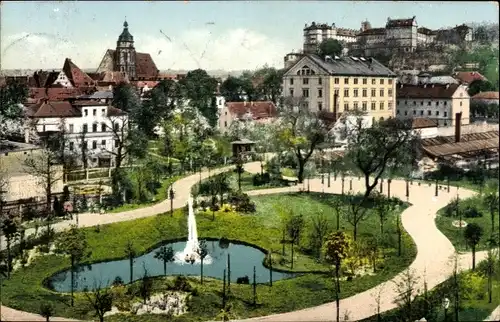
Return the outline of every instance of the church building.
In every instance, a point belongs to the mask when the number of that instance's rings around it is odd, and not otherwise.
[[[158,76],[159,72],[150,54],[148,53],[140,53],[135,50],[133,37],[128,29],[128,23],[125,21],[123,25],[124,28],[117,41],[116,49],[108,49],[105,54],[96,72],[97,73],[104,73],[117,72],[126,74],[131,81],[144,80],[156,80]]]

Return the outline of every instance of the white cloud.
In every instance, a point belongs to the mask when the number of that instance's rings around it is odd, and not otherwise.
[[[273,39],[254,31],[242,29],[236,29],[216,34],[208,28],[187,30],[178,37],[170,35],[165,31],[166,37],[159,32],[145,35],[134,34],[136,51],[150,53],[159,69],[194,69],[198,67],[209,70],[221,69],[226,70],[232,70],[253,69],[267,64],[271,66],[282,67],[283,56],[291,49],[278,39]],[[2,68],[13,69],[61,68],[65,58],[70,57],[79,67],[96,69],[106,49],[115,47],[117,36],[101,35],[101,39],[76,44],[70,40],[47,34],[30,34],[24,33],[5,37],[2,43]]]

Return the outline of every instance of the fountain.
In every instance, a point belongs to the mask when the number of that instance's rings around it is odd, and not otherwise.
[[[200,263],[200,258],[198,253],[199,249],[199,245],[197,233],[196,219],[194,214],[193,205],[193,199],[191,195],[188,199],[188,239],[185,247],[183,251],[175,253],[175,261],[182,264],[184,263],[188,263],[192,264],[196,263]],[[209,254],[204,260],[204,264],[211,264],[211,259]]]

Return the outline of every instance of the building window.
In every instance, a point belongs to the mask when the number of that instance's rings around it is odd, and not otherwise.
[[[88,131],[88,125],[87,124],[83,124],[83,128],[82,129],[83,133],[87,133]]]
[[[309,98],[309,89],[302,89],[302,96],[307,98],[308,96]]]
[[[74,142],[70,141],[69,144],[69,150],[72,151],[74,150]]]
[[[400,110],[398,109],[397,108],[396,114],[400,115],[398,114],[400,114]]]
[[[376,79],[374,78],[371,79],[371,84],[374,85],[376,85]]]
[[[334,78],[334,84],[339,84],[339,78]]]
[[[97,110],[95,109],[93,109],[93,116],[96,116],[97,114]]]
[[[420,112],[421,117],[422,115],[423,117],[424,112],[422,109]]]
[[[358,78],[354,78],[353,83],[355,85],[359,84],[358,83]]]
[[[292,78],[290,78],[290,85],[294,85],[294,79]]]
[[[105,123],[101,123],[101,132],[106,132],[106,124]]]
[[[120,140],[116,139],[114,141],[114,146],[115,148],[118,147],[119,143],[119,141]]]
[[[367,79],[365,78],[363,78],[362,83],[363,85],[367,85]]]
[[[107,110],[103,109],[101,111],[101,116],[105,116],[106,115],[106,111]]]
[[[413,101],[413,105],[416,105],[416,101]]]
[[[303,84],[306,85],[308,84],[308,80],[310,79],[307,78],[303,78]]]
[[[348,102],[344,102],[344,111],[348,111],[349,109],[349,103]]]
[[[73,124],[69,124],[69,133],[74,133],[74,125]]]
[[[380,89],[380,97],[384,97],[384,89]]]
[[[371,89],[371,97],[375,97],[376,95],[376,89]]]
[[[106,146],[106,140],[102,140],[101,142],[101,146],[104,147]]]
[[[423,106],[424,104],[423,100],[422,102],[421,100],[420,105]]]
[[[405,111],[404,115],[407,116],[408,115],[408,111]]]
[[[289,89],[290,95],[291,96],[293,97],[294,95],[294,89],[292,88]]]
[[[92,127],[92,132],[97,132],[97,128],[98,128],[97,124],[93,124]]]
[[[358,97],[358,89],[354,89],[353,92],[354,92],[353,96],[356,97]]]
[[[379,107],[380,110],[384,110],[384,102],[380,102]]]
[[[304,103],[303,101],[303,108],[308,109],[309,107],[309,102],[305,101]]]
[[[389,85],[392,85],[393,84],[393,80],[391,79],[389,79],[388,82]]]
[[[388,110],[392,110],[392,102],[388,102]]]
[[[349,97],[349,90],[350,89],[346,88],[344,90],[344,97]]]
[[[436,111],[436,116],[439,116],[439,111]]]
[[[365,111],[367,110],[367,102],[362,102],[362,110]]]
[[[224,121],[224,127],[227,127],[227,121]]]
[[[339,89],[334,89],[334,96],[337,96],[338,98],[339,94]]]
[[[317,105],[319,111],[322,111],[323,106],[322,103],[323,102],[318,102]]]
[[[371,102],[371,110],[376,110],[376,103],[375,102]]]
[[[435,104],[437,107],[439,105],[439,101],[436,101]]]
[[[447,126],[447,122],[445,120],[444,125],[445,126]]]
[[[447,112],[445,110],[444,115],[444,117],[447,117]]]
[[[430,106],[431,106],[431,102],[429,101],[427,105]]]
[[[92,142],[92,149],[97,149],[97,141],[95,140],[93,141]]]
[[[358,110],[358,102],[353,102],[353,104],[354,110]]]
[[[428,110],[428,116],[431,116],[431,112],[432,111]]]
[[[84,116],[88,116],[88,110],[86,109],[84,109]]]
[[[462,106],[462,100],[460,103],[460,106]]]
[[[391,97],[393,93],[392,89],[388,89],[388,96]]]
[[[444,106],[447,106],[447,102],[445,100],[444,102]]]
[[[320,78],[322,77],[318,78],[318,84],[321,85],[322,85],[322,78]]]
[[[383,85],[384,83],[384,79],[380,79],[380,85]]]
[[[349,84],[349,78],[344,78],[344,84]]]
[[[318,97],[321,98],[322,98],[322,89],[318,89]]]
[[[119,124],[118,123],[114,123],[113,127],[115,132],[118,132],[119,130]]]
[[[367,89],[362,89],[362,97],[367,97]]]

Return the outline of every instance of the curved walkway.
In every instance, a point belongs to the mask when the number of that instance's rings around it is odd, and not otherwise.
[[[469,190],[453,188],[449,193],[444,190],[439,190],[439,197],[434,197],[434,186],[415,184],[411,186],[409,202],[413,205],[404,211],[401,218],[403,226],[414,240],[417,246],[418,252],[415,260],[410,266],[417,276],[424,276],[425,271],[429,290],[449,277],[453,268],[453,255],[455,251],[451,243],[436,227],[434,221],[436,212],[447,204],[458,192],[460,197],[465,198],[472,197],[476,193]],[[399,274],[392,280],[381,284],[371,289],[342,300],[340,305],[342,317],[347,310],[350,320],[359,320],[376,314],[375,297],[380,289],[382,296],[380,306],[381,313],[395,307],[392,301],[395,296],[394,281],[400,278]],[[170,210],[170,201],[166,200],[153,206],[120,213],[108,214],[88,214],[80,215],[79,226],[84,227],[100,225],[136,219],[156,215]],[[328,303],[323,305],[298,311],[255,318],[250,320],[273,321],[316,321],[335,320],[335,303]],[[192,186],[200,180],[200,174],[198,173],[176,181],[173,186],[175,192],[174,209],[182,207],[186,204]],[[19,311],[2,306],[2,320],[15,321],[45,321],[41,316],[31,313]],[[329,193],[341,193],[340,180],[334,181],[332,177],[331,188],[323,187],[320,179],[310,179],[310,190]],[[302,185],[293,187],[250,191],[248,195],[258,195],[283,192],[292,192],[308,186]],[[400,180],[393,180],[391,187],[392,195],[405,200],[405,182]],[[460,255],[460,266],[464,269],[469,269],[471,264],[471,258],[469,254]],[[253,162],[245,165],[245,170],[252,173],[257,173],[261,171],[260,162]],[[52,225],[58,231],[68,228],[71,224],[75,224],[76,220],[69,220]],[[353,178],[352,186],[354,191],[363,191],[364,185],[357,178]],[[232,166],[213,170],[211,174],[227,171]],[[476,255],[478,261],[486,257],[486,252],[481,252]],[[345,192],[349,190],[349,177],[345,182]],[[53,321],[73,321],[68,319],[52,318]],[[208,177],[208,171],[201,174],[202,179]],[[32,234],[35,230],[28,230],[26,234]],[[418,287],[422,288],[423,282],[422,278]],[[385,193],[388,187],[384,187]]]

